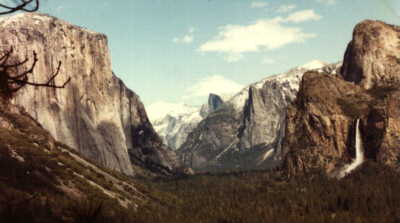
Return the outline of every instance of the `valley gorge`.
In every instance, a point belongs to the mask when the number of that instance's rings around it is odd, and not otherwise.
[[[25,12],[0,18],[0,194],[0,222],[25,223],[154,223],[258,223],[262,222],[303,223],[319,222],[336,223],[366,222],[371,223],[400,221],[400,59],[400,27],[375,20],[364,20],[356,24],[341,62],[329,63],[315,60],[274,75],[264,75],[264,79],[245,85],[229,84],[222,86],[199,80],[203,85],[191,83],[178,103],[161,103],[151,108],[139,87],[149,87],[155,95],[162,92],[151,69],[135,69],[131,78],[135,81],[152,80],[151,84],[133,87],[143,98],[127,87],[131,80],[124,83],[112,69],[111,45],[106,35],[70,23],[47,14]],[[160,45],[163,51],[174,44],[188,49],[203,37],[200,28],[190,27],[185,36],[168,39],[168,34],[153,36],[151,47],[138,44],[135,49],[146,48],[146,54],[132,58],[137,66],[149,55],[155,60],[149,66],[157,66],[157,57],[150,52],[167,37],[169,46]],[[240,28],[241,32],[250,33],[259,25],[284,26],[291,22],[297,37],[303,30],[294,28],[297,24],[314,16],[310,10],[305,17],[281,16],[271,20],[260,20],[248,29],[239,25],[220,27],[221,33],[213,39],[213,47],[223,37],[235,36],[237,32],[227,32],[232,28]],[[168,65],[162,68],[164,75],[176,72],[182,82],[161,83],[177,93],[187,79],[194,83],[194,76],[180,76],[179,66],[171,63],[168,52],[159,60]],[[250,58],[246,52],[235,58],[223,58],[228,65],[234,67]],[[199,58],[211,52],[201,52],[193,63],[184,64],[192,69],[204,65]],[[232,85],[236,93],[227,95],[217,89]],[[263,59],[262,63],[267,71],[277,61]],[[22,1],[22,11],[38,11],[24,6],[36,0]],[[155,26],[156,31],[166,32],[167,27]],[[228,81],[220,76],[212,76],[221,83]],[[142,20],[138,22],[147,29],[151,29]],[[209,65],[210,71],[218,68]],[[187,105],[187,100],[196,105]],[[199,90],[196,95],[191,89]],[[315,22],[322,18],[314,17]]]
[[[273,75],[248,86],[225,102],[215,111],[211,113],[201,121],[198,125],[189,135],[187,140],[177,151],[181,159],[185,166],[202,171],[217,171],[255,169],[269,169],[277,167],[281,164],[282,158],[281,145],[285,136],[286,118],[286,109],[295,99],[303,74],[310,70],[316,70],[329,73],[333,75],[340,69],[341,63],[331,64],[324,64],[321,62],[313,62],[312,66],[300,66],[292,69],[285,73],[281,74]]]
[[[330,176],[338,176],[341,168],[355,158],[355,120],[359,117],[366,158],[397,168],[397,158],[399,151],[395,148],[399,141],[397,122],[398,92],[398,49],[399,28],[379,21],[366,20],[358,24],[354,29],[353,40],[349,43],[342,63],[322,65],[313,69],[295,68],[286,73],[270,77],[251,85],[223,104],[220,109],[210,114],[201,121],[178,151],[185,166],[201,171],[217,171],[253,169],[278,168],[288,171],[289,175],[318,171],[322,171]]]

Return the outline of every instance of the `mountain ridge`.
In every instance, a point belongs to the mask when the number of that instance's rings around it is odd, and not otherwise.
[[[269,76],[244,88],[239,92],[223,104],[220,109],[212,113],[199,123],[195,130],[190,134],[187,141],[179,148],[178,152],[184,165],[202,171],[215,171],[249,169],[271,168],[277,166],[281,161],[280,144],[284,135],[286,106],[294,101],[300,82],[302,75],[308,70],[300,66],[290,70],[286,73]],[[335,74],[342,64],[336,63],[317,68],[317,70],[325,70]]]

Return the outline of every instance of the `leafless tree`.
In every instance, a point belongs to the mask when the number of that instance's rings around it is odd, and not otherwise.
[[[5,52],[3,56],[0,57],[0,90],[4,98],[11,98],[13,94],[19,90],[26,85],[42,87],[59,88],[63,88],[69,83],[71,79],[69,78],[61,85],[57,85],[53,82],[59,73],[61,65],[61,61],[59,61],[56,71],[53,73],[47,81],[43,83],[37,83],[28,81],[28,75],[33,73],[33,71],[38,61],[36,52],[33,50],[33,60],[32,64],[29,69],[25,70],[20,73],[18,72],[20,67],[27,63],[30,60],[26,57],[25,60],[11,63],[8,62],[12,53],[13,53],[13,48],[9,49],[11,50]]]
[[[34,12],[38,10],[39,8],[39,0],[14,0],[12,1],[14,4],[9,5],[1,3],[0,4],[0,8],[4,10],[2,11],[0,11],[0,15],[4,15],[19,11],[30,12]]]
[[[29,60],[27,56],[24,61],[9,62],[11,54],[14,52],[12,46],[11,49],[5,52],[0,58],[0,90],[2,98],[11,98],[15,92],[19,90],[23,87],[27,85],[42,87],[59,88],[63,88],[70,82],[70,78],[65,82],[61,85],[56,85],[54,81],[60,70],[61,62],[59,60],[58,66],[56,70],[45,83],[41,83],[29,82],[28,75],[33,73],[35,67],[38,60],[37,55],[35,51],[33,51],[33,60],[32,64],[29,69],[19,73],[19,68],[26,64]],[[0,11],[0,15],[4,15],[13,13],[18,11],[31,12],[37,11],[39,8],[39,0],[11,0],[15,4],[7,5],[0,2],[0,9],[3,9],[5,11]]]

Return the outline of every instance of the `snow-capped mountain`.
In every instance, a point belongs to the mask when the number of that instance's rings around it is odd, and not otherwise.
[[[147,114],[151,122],[162,119],[167,115],[176,116],[188,114],[199,110],[200,106],[195,106],[189,105],[182,103],[172,103],[159,101],[152,104],[146,107]]]
[[[211,112],[215,111],[217,109],[223,104],[223,100],[218,95],[210,93],[208,102],[202,106],[193,106],[181,103],[176,103],[158,102],[148,106],[147,111],[154,128],[166,144],[173,149],[178,149],[185,140],[188,135],[197,125],[203,119]]]
[[[210,114],[203,120],[199,124],[187,138],[187,139],[178,150],[181,160],[189,167],[202,170],[229,169],[239,169],[263,167],[271,167],[280,162],[281,148],[281,142],[284,136],[285,129],[286,111],[287,106],[295,100],[303,74],[311,69],[334,74],[339,67],[341,63],[328,65],[326,63],[318,61],[312,61],[312,62],[302,66],[297,67],[281,74],[269,76],[244,88],[230,99],[218,110]]]
[[[233,96],[225,100],[215,94],[210,94],[209,96],[208,103],[206,103],[201,106],[194,106],[181,103],[155,102],[146,108],[149,118],[152,123],[154,128],[166,144],[173,149],[177,149],[186,141],[187,137],[207,115],[213,112],[222,106],[232,106],[235,113],[241,114],[249,95],[249,91],[250,87],[254,87],[257,89],[261,89],[266,82],[273,81],[286,86],[283,90],[282,94],[293,98],[298,89],[299,82],[303,73],[311,68],[320,70],[329,68],[329,66],[334,66],[329,70],[334,70],[336,66],[330,65],[324,62],[315,60],[302,66],[292,69],[285,73],[276,75],[272,75],[257,82],[251,84],[244,88]]]
[[[325,72],[333,74],[336,74],[340,66],[341,68],[341,62],[331,64],[317,60],[313,60],[313,61],[286,71],[288,72],[273,75],[269,75],[269,76],[261,80],[251,84],[247,86],[240,91],[227,101],[227,103],[230,103],[236,110],[241,111],[245,103],[248,98],[248,92],[250,87],[252,86],[258,89],[262,88],[265,83],[269,81],[275,81],[281,84],[285,83],[288,85],[288,89],[295,90],[297,93],[299,86],[299,82],[303,74],[307,71],[312,70],[316,70],[320,72]]]

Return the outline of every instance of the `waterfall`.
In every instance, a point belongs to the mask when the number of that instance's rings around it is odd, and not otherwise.
[[[359,127],[359,125],[360,119],[357,119],[356,122],[355,131],[356,129],[355,136],[355,143],[356,155],[352,162],[344,167],[342,171],[340,171],[339,176],[339,178],[343,178],[344,177],[350,173],[364,162],[364,151],[361,134]]]

